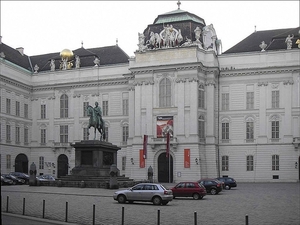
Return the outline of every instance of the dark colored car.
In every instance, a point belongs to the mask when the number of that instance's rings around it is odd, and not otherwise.
[[[3,174],[2,176],[7,179],[8,179],[12,180],[14,185],[19,184],[25,184],[25,180],[18,178],[10,174]]]
[[[224,182],[224,186],[226,190],[229,190],[234,187],[237,187],[237,183],[236,180],[230,177],[217,177],[219,178],[215,178],[218,179],[220,181]]]
[[[212,193],[210,194],[215,195],[217,194],[223,190],[222,183],[216,179],[210,179],[206,178],[208,179],[202,179],[197,182],[201,184],[206,188],[207,193]]]
[[[10,179],[8,179],[4,177],[1,175],[1,185],[12,185],[13,183],[14,182]]]
[[[29,175],[21,172],[11,172],[10,174],[18,178],[25,180],[25,184],[29,184]]]
[[[171,189],[173,193],[173,198],[178,197],[194,197],[192,198],[196,200],[201,199],[207,194],[205,187],[201,184],[197,182],[179,182],[175,187],[171,188]]]

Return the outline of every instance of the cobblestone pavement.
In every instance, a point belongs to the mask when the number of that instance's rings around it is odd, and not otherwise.
[[[112,195],[116,190],[93,188],[77,188],[34,186],[22,185],[1,187],[1,196],[2,200],[1,211],[6,213],[7,207],[7,196],[8,198],[8,213],[23,215],[23,199],[25,199],[25,215],[40,218],[42,218],[43,212],[43,200],[45,200],[45,205],[44,218],[59,221],[65,221],[66,217],[66,201],[68,205],[68,210],[67,221],[71,223],[76,223],[84,225],[88,225],[93,224],[93,209],[95,209],[95,225],[117,225],[122,224],[122,211],[124,208],[124,225],[159,224],[164,225],[184,225],[195,224],[195,215],[198,224],[212,225],[216,224],[229,225],[240,225],[245,224],[245,216],[248,215],[249,225],[300,225],[300,183],[238,183],[238,187],[230,190],[224,190],[216,196],[210,195],[205,196],[203,200],[194,200],[191,198],[185,198],[175,199],[165,206],[155,206],[151,203],[146,203],[120,204],[113,200]],[[166,187],[171,187],[175,185],[172,184],[165,184]]]

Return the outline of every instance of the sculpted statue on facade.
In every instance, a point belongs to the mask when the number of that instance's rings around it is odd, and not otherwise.
[[[50,69],[51,71],[55,71],[55,60],[53,59],[51,59],[50,64]]]
[[[80,68],[80,58],[77,54],[75,57],[75,66],[77,69]]]
[[[168,25],[164,27],[164,29],[160,32],[160,36],[163,41],[163,47],[167,47],[165,48],[171,47],[175,47],[177,39],[178,33],[178,32],[173,26],[168,24]]]
[[[144,45],[145,39],[145,37],[143,33],[138,33],[138,38],[139,42],[138,47],[139,47],[138,51],[140,52],[144,52],[145,50],[146,48],[147,50],[147,46]]]
[[[93,61],[95,65],[95,67],[101,66],[100,65],[100,59],[97,57],[95,57],[94,61]]]
[[[287,43],[287,48],[288,50],[292,48],[292,40],[294,37],[294,35],[290,36],[289,34],[285,41],[286,45]]]
[[[263,40],[259,46],[262,50],[260,51],[262,52],[266,50],[264,49],[268,46],[267,45]]]

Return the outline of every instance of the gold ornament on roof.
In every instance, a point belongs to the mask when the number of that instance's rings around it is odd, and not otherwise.
[[[65,49],[60,52],[61,61],[62,60],[60,64],[60,69],[62,70],[71,69],[73,65],[72,60],[73,62],[74,55],[72,51],[68,49]]]

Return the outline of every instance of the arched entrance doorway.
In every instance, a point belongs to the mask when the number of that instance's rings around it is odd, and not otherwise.
[[[66,176],[68,173],[68,165],[69,165],[68,161],[68,157],[66,155],[62,154],[60,156],[59,154],[57,165],[57,178],[59,178],[63,176]]]
[[[172,183],[173,181],[173,158],[170,154],[169,157],[171,158],[167,158],[166,155],[166,153],[165,152],[161,154],[160,154],[158,158],[158,182],[165,183]]]
[[[21,154],[17,155],[17,156],[15,160],[15,172],[20,172],[28,174],[28,159],[26,155],[24,154]]]

